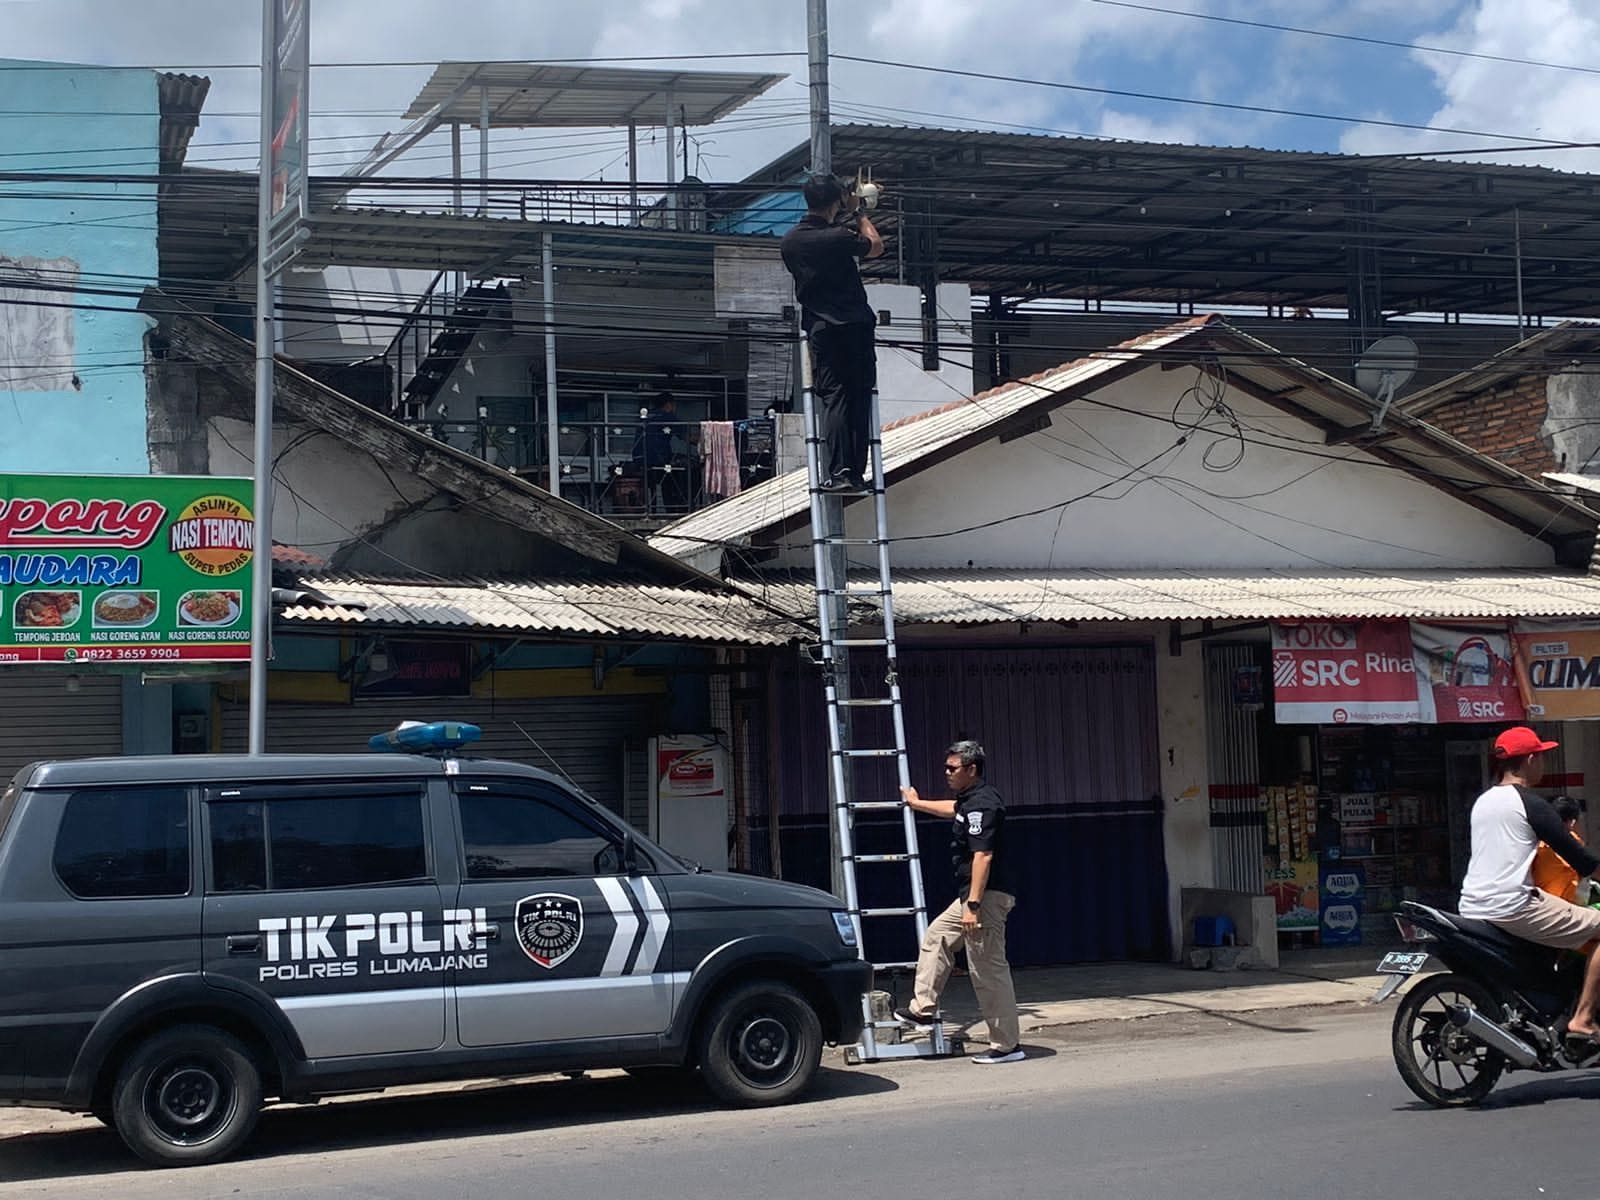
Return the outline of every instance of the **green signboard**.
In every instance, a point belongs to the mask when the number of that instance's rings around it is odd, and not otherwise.
[[[249,660],[250,652],[250,604],[255,535],[249,478],[130,476],[0,475],[0,663],[129,663]]]

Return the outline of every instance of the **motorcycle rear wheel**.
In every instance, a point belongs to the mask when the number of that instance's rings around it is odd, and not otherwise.
[[[1508,1065],[1503,1054],[1452,1027],[1447,1019],[1449,1008],[1467,1003],[1489,1019],[1498,1019],[1500,1006],[1483,986],[1461,975],[1444,974],[1426,977],[1403,996],[1392,1027],[1392,1049],[1397,1068],[1408,1088],[1427,1104],[1441,1108],[1474,1106],[1484,1101]]]

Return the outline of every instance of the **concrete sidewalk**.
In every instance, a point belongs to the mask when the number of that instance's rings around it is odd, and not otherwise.
[[[1137,1021],[1182,1014],[1240,1014],[1272,1010],[1364,1003],[1371,999],[1383,980],[1372,969],[1388,947],[1284,952],[1278,969],[1194,970],[1174,964],[1125,963],[1016,970],[1014,977],[1024,1033],[1100,1022]],[[985,1033],[970,986],[964,976],[951,981],[945,1000],[946,1013],[957,1025],[974,1026],[979,1037]]]
[[[1371,1000],[1382,979],[1371,972],[1384,948],[1286,952],[1278,970],[1192,970],[1173,964],[1124,963],[1017,970],[1015,980],[1024,1035],[1053,1030],[1070,1035],[1070,1027],[1109,1022],[1131,1022],[1194,1014],[1224,1016],[1274,1010],[1358,1004]],[[0,1108],[0,1144],[9,1137],[95,1126],[92,1120],[45,1110]],[[952,980],[945,998],[945,1011],[956,1028],[970,1028],[968,1048],[980,1048],[986,1033],[966,977],[960,974]],[[505,1084],[509,1080],[479,1080],[387,1090],[386,1095],[457,1091]]]

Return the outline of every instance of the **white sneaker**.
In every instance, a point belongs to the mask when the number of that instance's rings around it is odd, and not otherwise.
[[[1026,1056],[1024,1050],[1019,1046],[1010,1051],[1004,1052],[993,1050],[971,1057],[974,1063],[982,1065],[992,1065],[1023,1061]]]

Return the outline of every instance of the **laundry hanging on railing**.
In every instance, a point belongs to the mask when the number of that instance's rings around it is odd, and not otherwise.
[[[701,452],[705,463],[704,490],[707,495],[719,498],[726,498],[739,494],[741,487],[739,460],[735,437],[734,423],[729,421],[707,421],[701,423]]]

